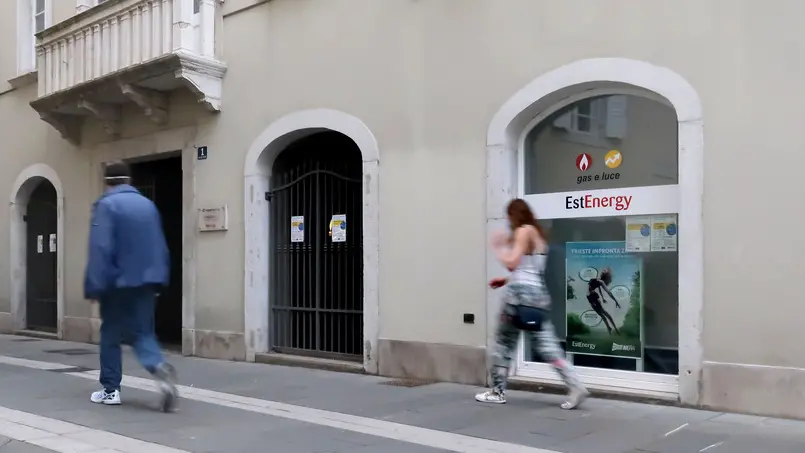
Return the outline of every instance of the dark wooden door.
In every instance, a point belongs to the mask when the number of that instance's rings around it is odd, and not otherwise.
[[[26,224],[26,299],[26,317],[28,329],[52,332],[56,333],[57,325],[57,256],[59,244],[56,236],[57,228],[57,196],[55,188],[49,181],[43,179],[30,195],[25,218]]]

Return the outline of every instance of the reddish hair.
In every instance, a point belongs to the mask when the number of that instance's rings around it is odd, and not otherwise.
[[[517,228],[528,225],[533,226],[544,240],[547,240],[547,236],[545,231],[538,223],[536,217],[528,204],[522,199],[518,198],[512,200],[508,205],[506,211],[509,218],[512,234]]]

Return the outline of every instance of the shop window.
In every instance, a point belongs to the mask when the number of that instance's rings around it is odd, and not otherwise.
[[[522,195],[532,206],[549,234],[550,249],[545,278],[553,299],[552,317],[560,340],[575,365],[586,368],[644,372],[671,375],[678,374],[678,246],[678,138],[676,113],[669,105],[648,98],[618,94],[583,99],[563,108],[541,122],[528,132],[523,143]],[[527,362],[539,362],[531,345],[525,344],[521,358]]]
[[[553,299],[552,317],[559,337],[575,365],[580,366],[671,374],[678,374],[678,233],[676,229],[676,214],[660,214],[651,216],[635,216],[557,219],[542,222],[548,233],[551,246],[546,272],[546,282]],[[650,228],[644,251],[629,252],[627,246],[640,232],[635,229],[644,225]],[[607,286],[599,288],[593,279],[599,279],[606,269],[609,273]],[[525,361],[542,361],[533,355],[531,347],[525,347]],[[592,301],[587,298],[592,291],[596,293]]]
[[[582,190],[677,184],[677,124],[675,111],[671,107],[656,101],[638,96],[612,95],[581,100],[556,113],[533,129],[526,137],[524,153],[525,175],[525,194],[536,194]]]

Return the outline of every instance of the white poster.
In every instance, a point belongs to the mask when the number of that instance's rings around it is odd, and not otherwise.
[[[57,251],[56,233],[51,233],[49,236],[49,252],[53,253]]]
[[[651,251],[677,251],[678,234],[677,215],[659,215],[657,216],[652,216]]]
[[[304,242],[304,216],[291,216],[291,243],[299,243]]]
[[[639,217],[626,217],[626,224],[625,247],[626,252],[648,252],[652,250],[652,237],[651,232],[652,218],[648,216],[641,216]]]
[[[331,221],[330,226],[332,237],[332,242],[346,242],[347,226],[346,219],[346,215],[340,214],[342,215],[333,215]]]
[[[38,235],[37,238],[37,253],[43,253],[44,238],[43,235]]]

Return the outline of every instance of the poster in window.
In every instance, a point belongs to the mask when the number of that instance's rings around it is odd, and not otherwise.
[[[640,255],[627,253],[625,241],[605,241],[601,242],[570,242],[566,244],[566,277],[567,283],[566,312],[567,352],[571,353],[640,359],[643,355],[643,290],[643,263]]]
[[[652,218],[647,216],[626,217],[626,252],[647,252],[651,251],[651,232]]]
[[[651,251],[677,251],[678,247],[678,227],[676,215],[656,215],[651,218],[652,229],[651,238]]]

